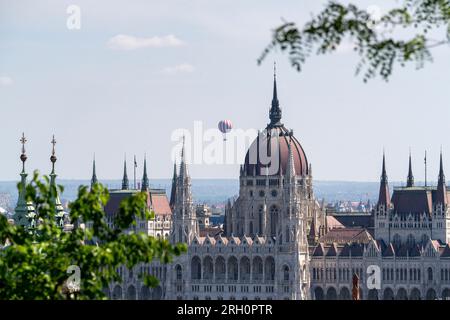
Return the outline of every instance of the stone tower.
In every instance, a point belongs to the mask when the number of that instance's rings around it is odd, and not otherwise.
[[[185,143],[183,138],[183,145],[181,153],[181,161],[178,175],[176,178],[175,193],[174,195],[175,199],[173,207],[173,226],[172,241],[176,243],[181,242],[189,244],[195,236],[199,234],[199,229],[192,197],[191,186],[191,179],[188,170],[188,168],[185,157]]]

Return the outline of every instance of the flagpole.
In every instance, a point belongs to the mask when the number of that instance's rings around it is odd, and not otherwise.
[[[427,164],[426,153],[426,149],[425,151],[424,163],[425,165],[425,187],[427,187]]]
[[[136,186],[136,168],[137,166],[136,157],[134,154],[134,167],[133,165],[134,169],[134,187],[135,191],[137,189]]]

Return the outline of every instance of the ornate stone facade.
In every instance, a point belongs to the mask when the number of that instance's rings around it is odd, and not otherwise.
[[[166,299],[308,299],[310,291],[309,258],[307,236],[311,228],[319,228],[325,219],[313,195],[312,176],[305,154],[298,140],[281,123],[281,110],[278,103],[276,83],[274,79],[274,90],[269,124],[250,147],[240,171],[240,189],[238,198],[233,203],[229,202],[226,208],[223,235],[200,235],[196,212],[193,205],[190,181],[183,149],[179,174],[176,181],[175,193],[173,231],[171,239],[174,243],[182,241],[188,243],[188,252],[177,258],[168,268],[166,286]],[[264,163],[263,156],[268,157],[270,161]]]
[[[316,299],[350,299],[351,285],[351,277],[355,272],[361,279],[360,294],[361,299],[396,299],[400,300],[413,299],[450,299],[450,251],[449,238],[450,226],[449,191],[446,186],[441,155],[438,185],[434,187],[426,186],[414,186],[410,159],[407,186],[395,188],[391,199],[388,185],[384,155],[378,203],[372,213],[374,233],[370,234],[367,230],[356,226],[332,229],[329,233],[320,239],[312,254],[310,265],[311,271],[311,287],[312,297]],[[381,285],[379,289],[367,287],[369,276],[368,269],[372,266],[378,266],[380,271],[379,277]],[[348,237],[353,231],[358,237]],[[365,231],[365,237],[360,235]]]

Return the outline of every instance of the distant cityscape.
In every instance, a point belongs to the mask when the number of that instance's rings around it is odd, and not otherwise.
[[[326,207],[335,209],[338,212],[343,212],[370,211],[372,204],[377,201],[379,184],[378,182],[357,182],[335,181],[315,181],[314,190],[316,196],[319,201],[325,201]],[[193,179],[193,195],[195,203],[204,204],[223,209],[227,200],[236,196],[239,190],[239,181],[236,179]],[[0,181],[0,212],[4,212],[13,213],[17,200],[18,193],[17,188],[18,181]],[[77,194],[77,190],[80,185],[90,186],[90,180],[68,180],[60,179],[58,183],[64,186],[64,191],[61,197],[61,201],[65,205],[76,198]],[[166,189],[166,194],[170,195],[171,179],[155,179],[150,181],[151,187],[155,188]],[[105,180],[100,182],[110,189],[117,189],[121,187],[121,180]],[[394,182],[392,186],[403,186],[403,182]]]

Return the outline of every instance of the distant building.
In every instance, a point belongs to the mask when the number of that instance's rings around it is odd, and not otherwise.
[[[310,295],[310,284],[308,238],[319,237],[321,228],[325,223],[325,216],[313,193],[312,172],[304,151],[299,142],[294,136],[281,122],[281,112],[277,96],[276,82],[274,79],[272,106],[270,110],[270,122],[264,131],[260,133],[249,149],[240,171],[240,187],[238,199],[226,205],[223,232],[212,233],[208,230],[202,230],[201,225],[205,226],[208,215],[201,207],[194,207],[191,189],[191,181],[184,155],[184,146],[182,152],[180,169],[175,185],[172,189],[174,194],[172,243],[183,242],[188,244],[188,252],[174,259],[173,263],[168,266],[165,299],[256,299],[308,299]],[[278,163],[263,163],[259,156],[261,150],[268,151],[272,147],[272,160]]]
[[[147,166],[146,159],[144,159],[143,176],[141,183],[141,189],[131,189],[127,173],[126,161],[124,161],[124,168],[121,189],[117,189],[109,190],[110,197],[104,209],[109,226],[113,228],[115,217],[119,212],[121,202],[127,198],[139,192],[145,192],[147,195],[147,209],[154,214],[153,219],[136,219],[136,225],[129,231],[137,233],[142,232],[146,234],[157,238],[168,239],[172,228],[172,213],[168,199],[164,189],[158,189],[150,188],[147,173]],[[164,285],[166,274],[166,266],[158,261],[155,260],[148,264],[140,264],[136,266],[131,270],[123,266],[117,270],[123,279],[122,283],[111,283],[108,288],[105,288],[105,293],[112,299],[127,299],[131,300],[140,299],[144,300],[151,299],[155,300],[162,299],[164,295]],[[150,274],[155,276],[160,280],[160,284],[155,288],[149,288],[145,286],[140,278],[140,274]],[[94,159],[93,166],[93,172],[91,181],[91,185],[97,183],[97,179]]]
[[[27,174],[25,170],[25,163],[27,159],[25,148],[26,139],[23,134],[21,140],[22,146],[22,152],[20,158],[22,163],[21,180],[19,184],[19,193],[17,203],[13,217],[14,224],[21,225],[23,226],[32,232],[36,229],[39,223],[36,211],[35,204],[26,200],[26,196]],[[52,144],[52,152],[50,158],[52,165],[52,169],[50,175],[50,185],[56,189],[56,194],[52,199],[55,210],[55,216],[57,224],[66,231],[72,230],[74,226],[70,223],[69,214],[64,209],[61,202],[60,197],[56,183],[56,179],[57,175],[55,171],[55,164],[57,160],[55,149],[56,140],[53,135]]]
[[[450,299],[450,224],[449,191],[446,186],[441,153],[439,177],[437,186],[415,186],[410,157],[407,186],[395,188],[391,199],[389,192],[384,155],[378,201],[370,216],[356,215],[352,213],[327,217],[328,227],[327,233],[319,239],[318,244],[313,248],[310,265],[311,277],[311,290],[313,299],[351,299],[351,280],[354,273],[358,274],[361,280],[361,299],[407,300],[430,299]],[[380,290],[366,287],[367,267],[377,265],[381,271],[380,277],[381,285]]]

